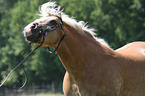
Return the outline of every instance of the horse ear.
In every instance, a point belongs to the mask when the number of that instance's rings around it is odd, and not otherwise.
[[[60,10],[61,6],[58,6],[58,11],[57,9],[58,15],[60,18],[61,16],[61,11]]]

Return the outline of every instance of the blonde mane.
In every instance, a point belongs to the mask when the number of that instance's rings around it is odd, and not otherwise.
[[[39,7],[39,10],[41,14],[38,15],[43,16],[40,18],[44,18],[48,16],[52,16],[54,15],[59,16],[61,13],[61,17],[64,22],[70,26],[74,28],[83,34],[86,32],[87,32],[91,35],[92,35],[94,39],[97,39],[95,40],[101,43],[101,44],[106,46],[110,48],[108,44],[106,43],[104,39],[96,37],[95,38],[96,34],[96,33],[93,32],[96,30],[92,29],[89,29],[88,26],[85,25],[87,24],[82,21],[77,22],[74,18],[70,18],[69,16],[64,13],[63,14],[63,10],[58,11],[58,7],[59,8],[57,4],[55,3],[57,2],[48,2],[44,4]]]

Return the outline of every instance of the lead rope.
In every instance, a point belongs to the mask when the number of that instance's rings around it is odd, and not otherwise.
[[[25,82],[23,84],[20,88],[22,88],[26,85],[27,81],[27,76],[23,63],[21,65],[24,72],[25,80]],[[20,52],[18,57],[19,63],[20,61],[21,57],[20,59],[22,52],[23,52],[27,49],[29,48],[32,43],[29,43],[27,47]]]
[[[17,66],[12,70],[11,70],[5,79],[1,84],[0,87],[2,87],[2,86],[6,81],[13,71],[21,65],[22,65],[25,60],[33,53],[41,46],[43,45],[41,44],[43,44],[45,39],[45,35],[43,35],[43,39],[42,43],[29,53]],[[26,73],[24,69],[24,66],[23,68],[25,75],[26,78],[24,84],[23,83],[22,87],[19,88],[23,88],[25,85],[27,81],[27,78]],[[19,53],[21,54],[26,48]],[[32,44],[30,44],[26,47],[28,47]]]

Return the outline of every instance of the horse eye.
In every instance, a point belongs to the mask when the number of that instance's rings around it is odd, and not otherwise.
[[[57,24],[56,20],[52,20],[48,23],[52,25],[57,25]]]

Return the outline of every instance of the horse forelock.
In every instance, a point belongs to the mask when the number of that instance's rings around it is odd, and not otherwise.
[[[48,2],[44,4],[39,7],[39,10],[41,14],[38,14],[42,17],[40,18],[45,18],[49,16],[55,16],[53,15],[59,16],[61,13],[61,17],[64,22],[75,29],[82,34],[85,34],[86,32],[93,36],[94,39],[99,42],[103,45],[104,45],[110,48],[108,44],[106,43],[104,39],[96,37],[96,33],[93,31],[97,31],[96,30],[92,28],[88,28],[87,22],[86,24],[84,21],[80,21],[78,22],[73,18],[75,17],[71,17],[71,18],[67,15],[64,13],[63,14],[63,10],[59,10],[58,12],[58,8],[59,9],[57,4],[55,3],[57,2]]]

